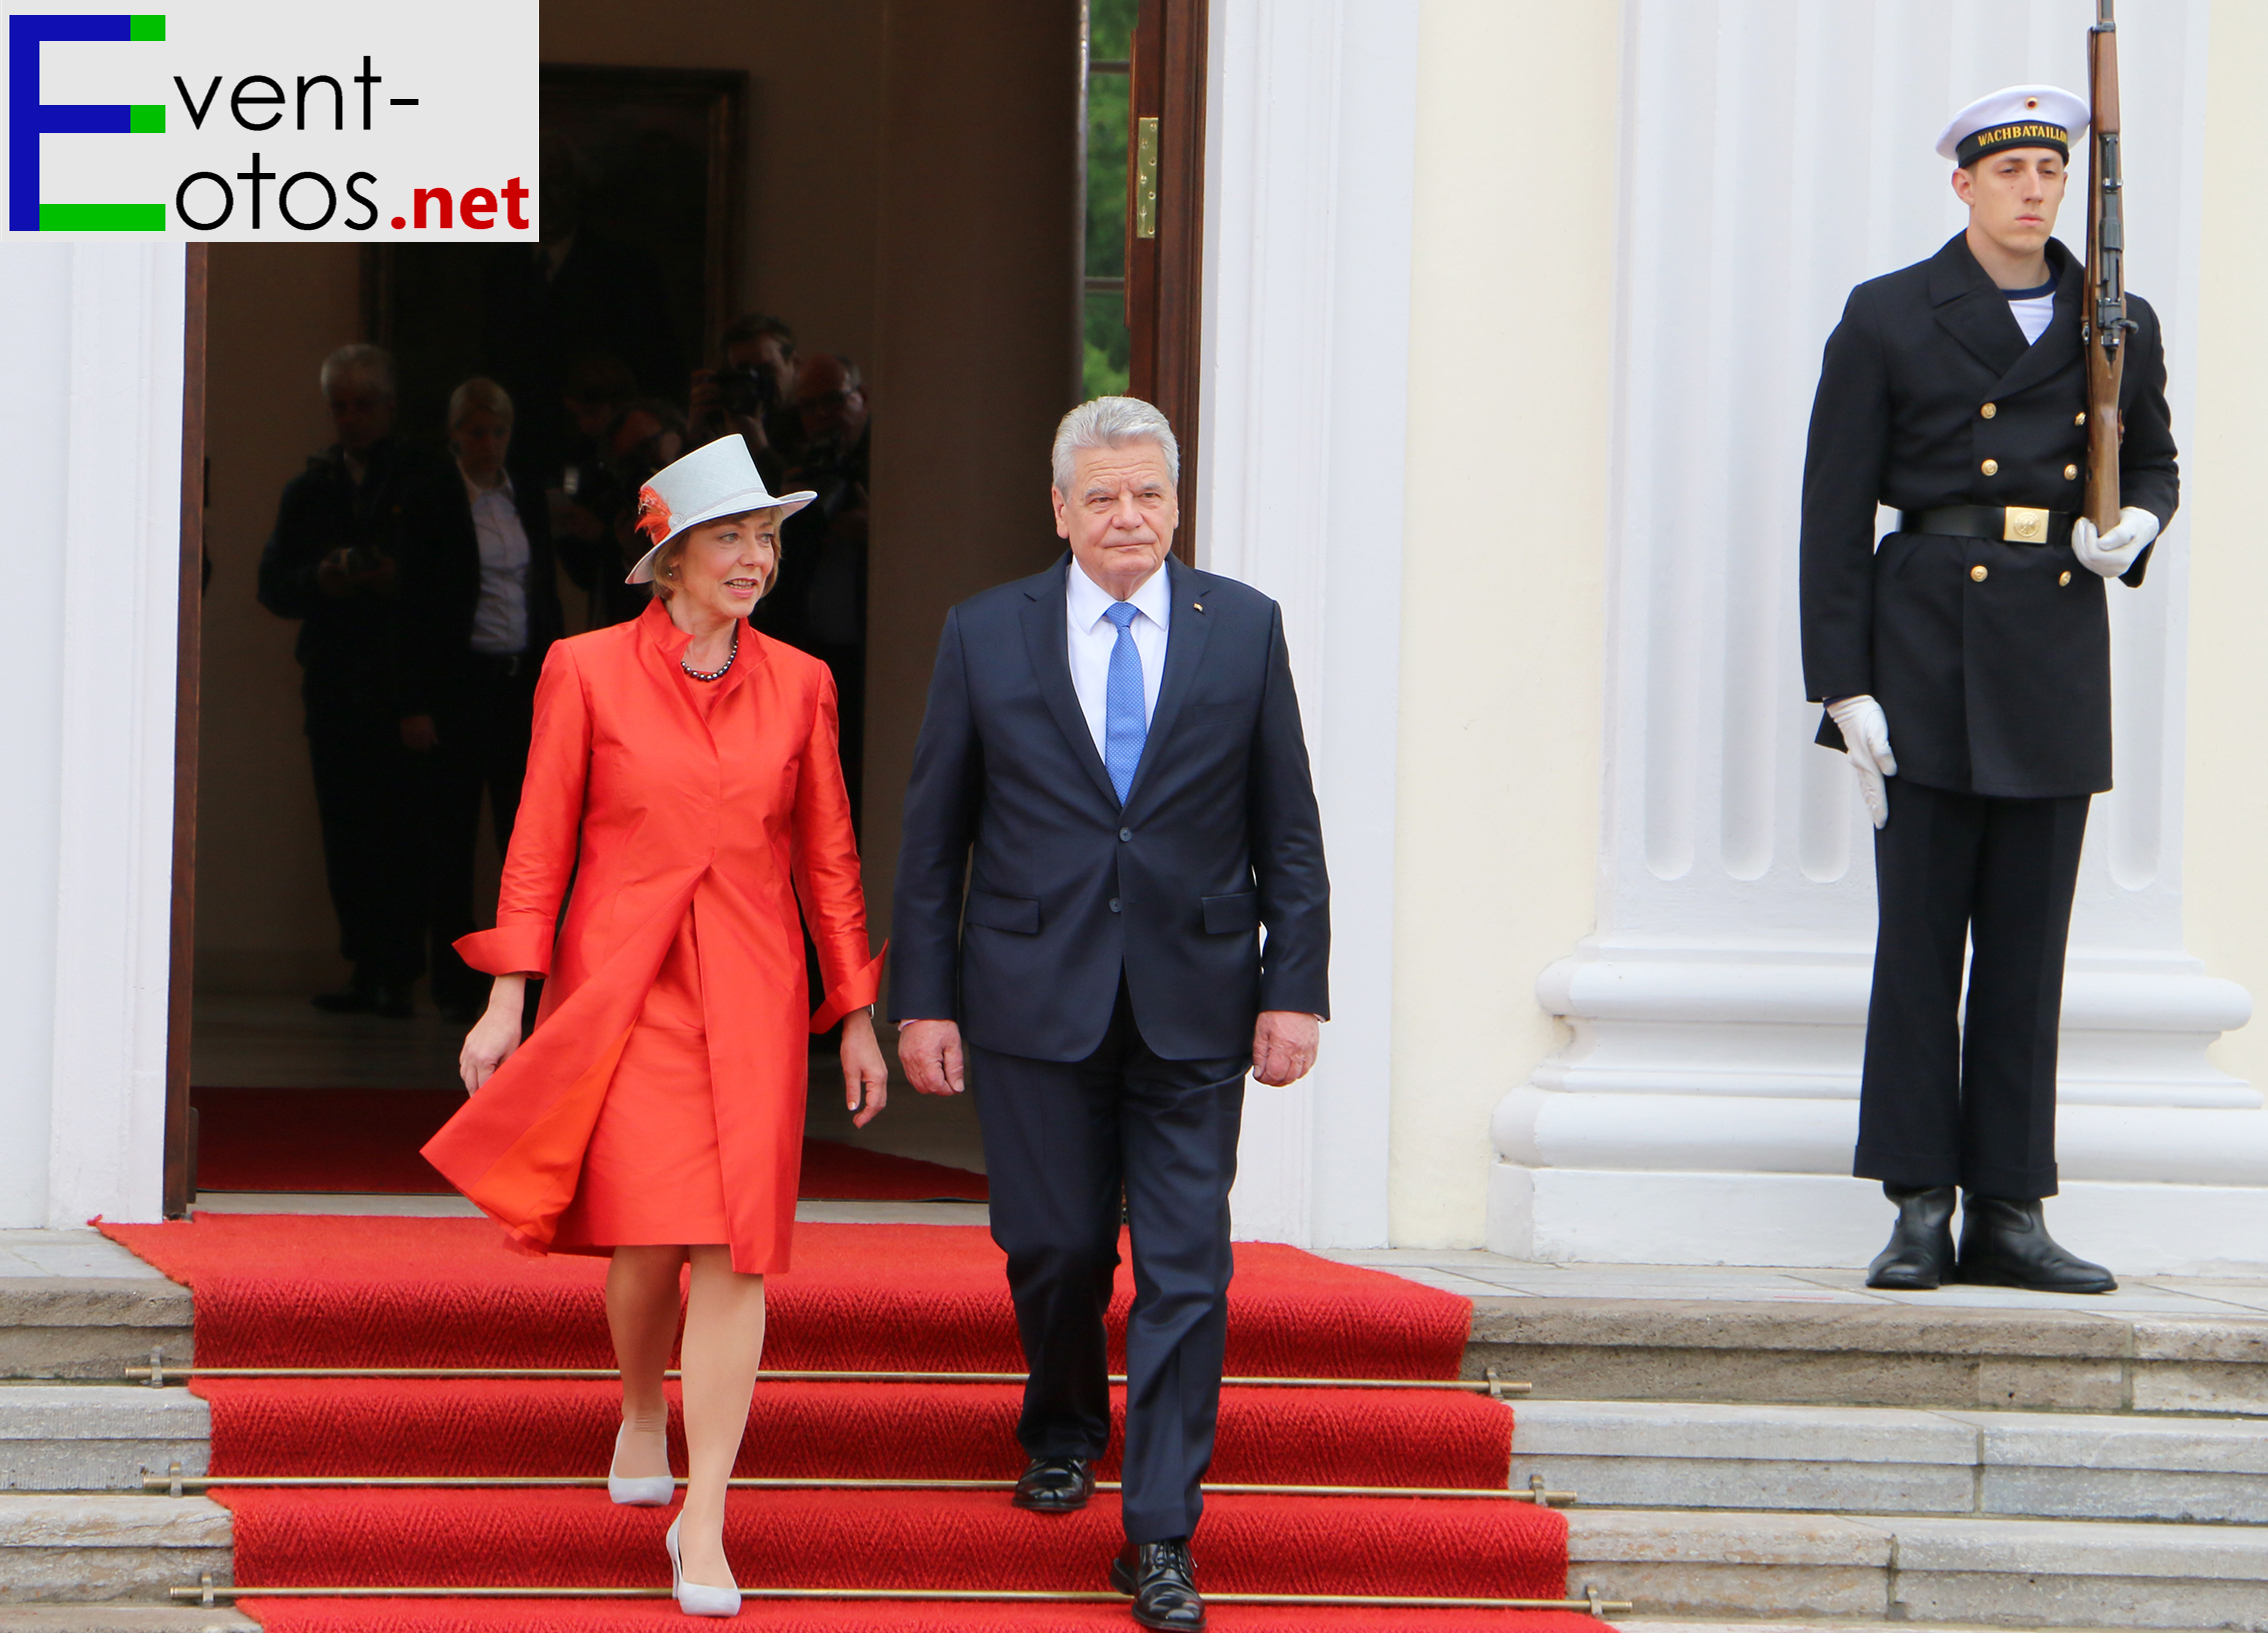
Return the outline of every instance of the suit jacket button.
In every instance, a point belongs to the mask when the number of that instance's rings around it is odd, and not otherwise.
[[[1969,575],[1974,582],[1984,582],[1988,576],[1988,569],[1982,564],[1972,567]]]
[[[2064,468],[2063,475],[2066,480],[2071,480],[2076,478],[2079,472],[2076,464],[2067,464]]]
[[[1123,827],[1119,832],[1118,838],[1123,842],[1130,842],[1133,836],[1131,830]]]
[[[1983,474],[1987,476],[1995,475],[1999,468],[1997,461],[1991,458],[1987,458],[1982,463],[1980,468]]]
[[[2072,577],[2071,571],[2066,570],[2060,574],[2058,582],[2060,587],[2066,587],[2070,584]]]
[[[1988,402],[1981,406],[1980,413],[1982,417],[1989,420],[1995,417],[1997,413],[1997,404]]]
[[[2086,422],[2087,416],[2084,410],[2075,415],[2074,422],[2075,426],[2084,426]]]
[[[1119,913],[1121,910],[1121,901],[1117,898],[1111,898],[1108,904],[1109,910],[1114,913]]]

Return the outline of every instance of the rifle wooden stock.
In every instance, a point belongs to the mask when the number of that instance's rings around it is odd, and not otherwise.
[[[2084,335],[2087,367],[2088,455],[2083,511],[2102,533],[2117,527],[2120,509],[2119,449],[2122,431],[2118,405],[2125,358],[2124,343],[2128,327],[2124,289],[2122,184],[2119,149],[2120,114],[2113,0],[2098,0],[2098,20],[2089,33],[2091,119],[2088,135],[2088,222]]]

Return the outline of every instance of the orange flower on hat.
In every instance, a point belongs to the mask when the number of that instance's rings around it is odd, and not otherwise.
[[[639,490],[636,530],[647,535],[656,547],[669,537],[671,530],[671,511],[665,498],[651,485],[645,485]]]

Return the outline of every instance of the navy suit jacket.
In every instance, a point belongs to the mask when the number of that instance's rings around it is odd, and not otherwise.
[[[1257,1012],[1280,1009],[1327,1015],[1328,890],[1319,819],[1280,615],[1275,602],[1246,585],[1169,561],[1170,631],[1160,695],[1127,800],[1118,800],[1073,689],[1065,635],[1067,554],[1045,573],[982,593],[948,613],[909,785],[894,901],[890,1015],[897,1020],[954,1018],[975,1047],[1039,1060],[1079,1061],[1102,1044],[1123,974],[1143,1041],[1163,1059],[1215,1059],[1248,1054]]]

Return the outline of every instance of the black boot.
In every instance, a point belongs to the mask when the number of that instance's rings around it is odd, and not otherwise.
[[[2117,1283],[2107,1268],[2079,1258],[2056,1243],[2046,1229],[2041,1201],[2014,1201],[1983,1196],[1972,1191],[1965,1195],[1957,1265],[1950,1280],[1966,1284],[2001,1286],[2060,1293],[2093,1294],[2115,1291]]]
[[[1867,1287],[1903,1290],[1934,1290],[1948,1277],[1956,1258],[1950,1223],[1957,1194],[1952,1186],[1913,1190],[1884,1183],[1884,1194],[1898,1206],[1899,1214],[1888,1244],[1868,1267]]]

